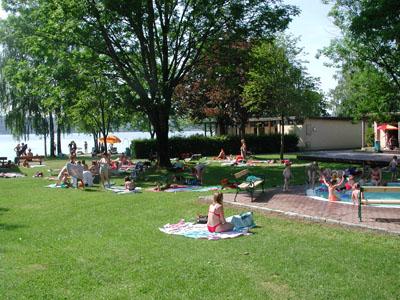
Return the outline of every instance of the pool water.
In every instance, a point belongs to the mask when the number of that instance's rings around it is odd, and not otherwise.
[[[351,197],[352,191],[350,190],[345,190],[341,191],[336,191],[336,194],[338,198],[341,202],[344,202],[351,203]],[[323,185],[316,187],[314,190],[314,195],[321,198],[328,200],[328,190],[326,186],[324,185]]]
[[[366,199],[392,200],[400,200],[400,193],[396,192],[386,192],[382,193],[372,192],[365,192],[364,195]],[[308,189],[307,194],[312,197],[315,197],[315,199],[328,201],[328,188],[324,185],[316,187],[313,191]],[[336,191],[336,194],[340,202],[348,204],[352,203],[351,198],[352,190],[345,190],[343,191]],[[400,205],[380,204],[373,204],[373,206],[382,207],[395,207],[400,208]],[[400,186],[400,184],[396,183],[392,183],[387,186]]]

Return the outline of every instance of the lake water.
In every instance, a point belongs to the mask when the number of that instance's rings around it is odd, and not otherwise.
[[[43,136],[31,135],[27,141],[15,139],[12,135],[0,135],[0,155],[1,157],[5,156],[12,160],[15,156],[14,148],[17,144],[22,142],[27,143],[33,154],[44,155],[44,145]],[[92,135],[77,133],[73,133],[62,135],[62,153],[69,153],[68,145],[72,140],[76,142],[78,149],[84,151],[84,142],[87,141],[88,145],[88,151],[90,152],[94,144]],[[150,138],[150,134],[145,132],[117,132],[113,134],[121,139],[122,142],[114,145],[117,149],[119,153],[124,152],[127,147],[130,147],[131,141],[135,139],[143,139]],[[170,132],[170,136],[189,136],[197,134],[204,134],[204,131],[183,131],[181,132]],[[49,154],[49,139],[47,139],[47,150]]]

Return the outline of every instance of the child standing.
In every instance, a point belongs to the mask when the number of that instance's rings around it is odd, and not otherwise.
[[[352,197],[351,195],[352,202],[354,205],[358,205],[358,202],[360,195],[362,199],[363,197],[363,196],[361,192],[361,187],[359,183],[355,183],[353,186]]]
[[[109,167],[110,161],[109,157],[107,153],[103,153],[102,158],[98,161],[100,168],[99,166],[100,179],[103,186],[105,189],[105,183],[107,180],[108,186],[109,188],[110,186],[109,171]]]
[[[286,162],[285,165],[285,169],[283,171],[284,182],[283,191],[289,191],[289,182],[292,177],[291,168],[291,164],[290,162]]]
[[[336,181],[337,180],[327,181],[324,176],[323,179],[324,184],[328,187],[328,200],[331,201],[337,201],[339,200],[336,194],[336,188],[340,186],[343,182],[344,181],[344,177],[341,177],[341,179],[338,184]]]
[[[397,181],[397,167],[398,165],[397,156],[393,156],[393,157],[389,164],[389,169],[391,173],[391,180],[392,182]]]

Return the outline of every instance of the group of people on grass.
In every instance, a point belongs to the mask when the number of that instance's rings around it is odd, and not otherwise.
[[[109,154],[103,153],[99,160],[93,160],[90,167],[86,164],[85,160],[77,160],[75,153],[72,153],[69,158],[68,162],[61,170],[58,175],[57,180],[58,178],[57,184],[63,187],[70,187],[74,185],[78,187],[84,188],[86,186],[92,186],[96,178],[105,188],[106,181],[109,187],[110,185],[110,176],[109,172],[110,166],[110,158]]]
[[[70,187],[74,185],[78,187],[92,186],[97,181],[105,188],[111,186],[110,180],[111,172],[121,170],[127,172],[132,172],[131,175],[124,178],[125,183],[124,184],[126,190],[133,190],[135,187],[134,179],[136,176],[136,172],[140,171],[145,166],[139,162],[135,164],[123,153],[115,160],[111,160],[110,154],[104,152],[98,160],[92,160],[92,163],[89,167],[84,160],[77,160],[76,154],[73,152],[70,156],[67,164],[60,171],[57,178],[58,179],[57,184],[61,185],[65,187]],[[72,178],[73,183],[70,182]]]
[[[14,150],[16,154],[15,163],[19,165],[21,162],[23,167],[30,167],[29,162],[29,157],[33,157],[34,156],[30,148],[28,148],[28,144],[24,143],[18,143],[14,149]],[[21,158],[25,158],[21,160]]]
[[[240,154],[235,157],[231,155],[227,156],[223,148],[222,147],[219,153],[215,158],[214,156],[214,160],[227,160],[239,162],[246,161],[248,158],[248,153],[249,155],[248,149],[246,143],[244,139],[241,139]]]

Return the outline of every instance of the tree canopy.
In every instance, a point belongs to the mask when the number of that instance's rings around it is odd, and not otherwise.
[[[160,164],[166,166],[170,164],[168,152],[168,141],[169,121],[174,109],[172,96],[177,85],[190,73],[194,66],[206,56],[205,48],[214,41],[224,38],[226,32],[234,32],[250,38],[260,38],[268,34],[284,29],[298,9],[289,5],[283,5],[281,1],[243,0],[220,0],[214,1],[194,0],[172,0],[162,1],[158,0],[126,1],[104,0],[70,0],[66,1],[46,0],[15,1],[3,0],[3,7],[10,13],[12,18],[20,22],[24,45],[16,47],[7,41],[14,41],[14,32],[4,35],[3,43],[22,52],[26,51],[31,58],[40,55],[47,62],[49,57],[61,58],[68,61],[74,54],[84,50],[94,53],[112,67],[111,75],[115,78],[115,82],[124,84],[129,90],[125,98],[139,111],[146,114],[156,134]],[[29,32],[24,31],[24,26],[29,27]],[[7,25],[14,25],[7,21]]]
[[[320,115],[323,111],[323,98],[318,89],[318,80],[307,75],[301,63],[297,57],[301,50],[296,47],[292,40],[285,39],[278,41],[265,42],[254,48],[252,52],[252,58],[253,62],[250,68],[248,83],[244,87],[245,106],[252,112],[264,116],[277,116],[281,117],[281,159],[283,158],[283,142],[284,134],[283,127],[285,118],[291,116],[303,117],[313,115]]]
[[[334,20],[335,25],[339,27],[342,32],[342,36],[332,41],[330,46],[321,51],[332,60],[332,65],[338,68],[338,75],[339,83],[336,89],[332,92],[333,102],[339,114],[348,115],[359,118],[368,113],[375,113],[385,116],[389,112],[398,111],[400,107],[400,50],[399,46],[400,2],[393,0],[359,0],[355,1],[341,0],[326,1],[334,4],[330,13]]]

